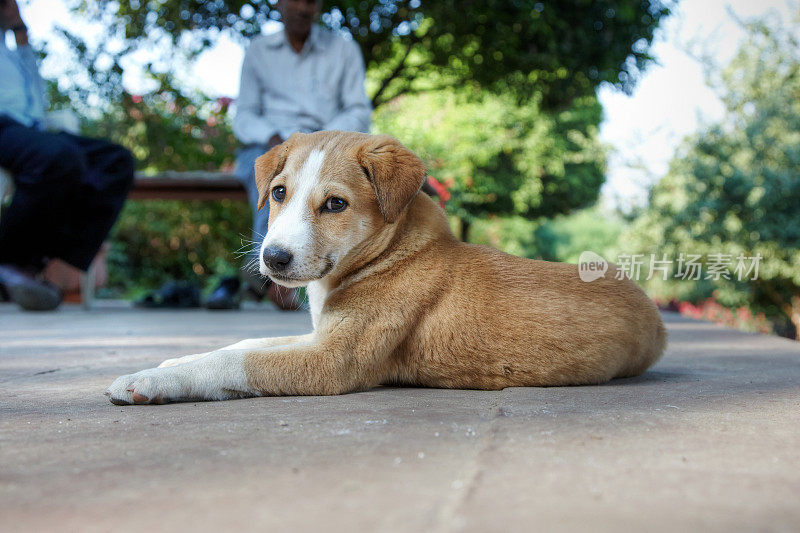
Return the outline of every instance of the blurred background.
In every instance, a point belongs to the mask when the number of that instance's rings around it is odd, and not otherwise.
[[[367,67],[367,93],[374,105],[373,132],[392,134],[424,158],[431,175],[447,189],[446,209],[457,236],[532,258],[573,262],[588,249],[614,262],[622,254],[654,254],[675,261],[681,254],[762,256],[757,279],[738,280],[730,264],[729,275],[688,281],[674,275],[639,280],[653,298],[665,307],[739,328],[797,338],[800,321],[800,3],[780,1],[478,1],[375,0],[324,2],[322,24],[348,35],[360,45]],[[249,1],[154,0],[148,1],[21,0],[33,44],[42,53],[42,73],[49,81],[52,108],[73,110],[80,118],[82,134],[109,138],[133,151],[141,171],[231,170],[237,144],[230,130],[243,54],[249,37],[281,28],[273,3]],[[210,288],[220,277],[237,273],[251,224],[245,201],[128,201],[112,235],[106,257],[108,280],[101,296],[135,298],[171,279],[192,279]]]

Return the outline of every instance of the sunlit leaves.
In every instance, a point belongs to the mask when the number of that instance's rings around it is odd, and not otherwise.
[[[670,0],[608,0],[564,2],[485,0],[480,2],[399,0],[330,0],[323,3],[322,22],[328,27],[351,35],[360,46],[375,81],[370,95],[377,106],[414,89],[415,80],[435,74],[452,88],[468,84],[501,93],[512,93],[520,101],[526,101],[535,94],[541,95],[540,104],[545,109],[567,106],[574,98],[592,94],[599,83],[609,82],[628,90],[635,83],[639,72],[650,60],[647,51],[658,23],[669,12]],[[77,5],[85,11],[110,15],[117,33],[139,44],[165,34],[190,55],[209,46],[220,30],[246,38],[259,33],[265,22],[278,17],[273,3],[245,0],[136,0],[129,2],[81,0]],[[188,33],[194,36],[188,41],[181,41]]]
[[[727,109],[724,120],[689,138],[671,164],[669,172],[652,191],[649,208],[636,222],[630,241],[643,250],[657,249],[675,256],[681,251],[704,254],[725,253],[763,256],[759,280],[743,284],[724,281],[695,284],[676,282],[660,288],[664,293],[697,298],[708,296],[715,289],[720,300],[729,305],[749,304],[765,310],[769,316],[787,319],[796,297],[800,294],[800,123],[800,58],[796,27],[783,28],[764,20],[745,25],[749,37],[726,68],[711,67],[710,76],[722,94]]]
[[[520,106],[512,96],[498,96],[488,93],[477,95],[462,91],[441,90],[397,99],[378,111],[374,118],[376,130],[396,135],[421,156],[428,166],[429,173],[448,186],[452,194],[447,210],[466,221],[491,215],[518,215],[530,219],[550,217],[589,205],[596,200],[603,179],[605,155],[596,138],[600,109],[594,97],[577,100],[572,109],[561,113],[545,113],[533,102]]]

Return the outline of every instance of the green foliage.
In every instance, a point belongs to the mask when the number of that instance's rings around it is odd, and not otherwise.
[[[473,241],[480,244],[485,244],[515,255],[551,261],[577,263],[581,252],[588,250],[598,253],[604,257],[612,257],[616,256],[619,239],[625,228],[625,222],[616,213],[598,206],[579,210],[567,215],[560,215],[552,219],[534,222],[518,217],[505,218],[491,217],[475,223],[473,230]]]
[[[122,60],[131,47],[126,47],[116,53],[110,53],[103,42],[90,46],[78,36],[60,29],[63,37],[71,43],[74,61],[66,64],[64,74],[72,80],[83,80],[57,86],[54,82],[48,85],[50,100],[57,107],[72,107],[83,120],[82,131],[86,135],[110,139],[127,147],[135,155],[138,170],[223,170],[232,168],[236,142],[229,123],[228,110],[232,100],[228,98],[211,99],[199,91],[187,91],[176,86],[171,75],[154,73],[148,68],[149,78],[154,90],[141,95],[131,95],[122,86]],[[108,68],[99,68],[98,63],[104,62],[111,64]]]
[[[447,207],[448,211],[468,223],[487,216],[520,216],[532,220],[552,216],[590,205],[595,201],[604,178],[605,154],[597,138],[597,126],[601,117],[601,108],[594,97],[576,100],[571,109],[557,113],[543,113],[534,102],[519,107],[511,97],[482,93],[476,96],[463,91],[441,90],[397,99],[375,112],[374,130],[397,136],[424,160],[431,175],[447,186],[452,195]]]
[[[241,252],[248,249],[250,220],[249,208],[246,203],[224,200],[216,202],[151,200],[145,202],[128,200],[112,233],[111,248],[108,255],[109,285],[132,297],[137,297],[171,279],[195,280],[202,286],[221,276],[236,275]]]
[[[714,292],[721,303],[730,306],[748,305],[783,323],[785,329],[791,320],[800,335],[800,150],[800,56],[796,28],[783,28],[759,21],[745,25],[749,38],[726,69],[715,69],[712,73],[721,85],[727,110],[725,120],[688,139],[671,164],[669,172],[651,192],[649,207],[635,223],[628,241],[637,249],[677,257],[680,252],[702,254],[706,259],[713,253],[730,254],[734,260],[740,254],[762,257],[758,280],[740,282],[731,274],[731,279],[657,282],[655,289],[665,297],[676,296],[698,300]]]
[[[556,217],[541,224],[534,233],[534,240],[539,258],[551,261],[559,261],[577,264],[581,253],[585,251],[592,251],[604,257],[615,257],[619,244],[619,239],[625,228],[625,223],[617,213],[599,206],[594,206],[576,212],[572,215]]]
[[[235,141],[227,118],[228,102],[225,98],[213,102],[201,96],[189,98],[173,92],[166,91],[147,94],[143,96],[124,94],[120,106],[109,109],[102,120],[88,122],[84,129],[89,135],[113,139],[131,149],[140,169],[146,171],[153,171],[166,169],[178,171],[189,170],[233,170]]]
[[[504,94],[512,91],[521,102],[537,94],[546,109],[568,106],[574,98],[592,95],[599,84],[606,81],[630,89],[639,72],[650,59],[647,53],[655,28],[668,13],[671,2],[656,0],[580,0],[564,2],[485,0],[478,2],[399,0],[328,0],[324,2],[322,22],[328,27],[350,33],[362,49],[371,75],[374,103],[378,106],[401,94],[419,90],[435,77],[443,86],[458,87],[469,84]],[[271,3],[248,0],[162,0],[158,2],[102,0],[98,2],[76,1],[76,8],[108,20],[109,33],[140,44],[158,42],[161,48],[170,42],[195,54],[209,45],[222,30],[245,37],[256,35],[268,20],[280,17]]]

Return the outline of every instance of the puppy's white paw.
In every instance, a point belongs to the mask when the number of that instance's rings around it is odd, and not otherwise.
[[[165,369],[154,368],[145,370],[132,374],[121,376],[114,381],[105,393],[109,398],[111,402],[117,405],[146,404],[160,404],[182,399],[183,393],[183,388],[176,374]]]

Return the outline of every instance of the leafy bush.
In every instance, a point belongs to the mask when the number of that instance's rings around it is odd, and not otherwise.
[[[489,245],[515,255],[551,261],[577,263],[581,252],[589,250],[608,258],[615,257],[620,236],[625,229],[625,222],[614,212],[598,206],[594,206],[550,219],[536,222],[529,221],[519,217],[506,218],[492,217],[476,222],[473,228],[473,242]]]
[[[207,288],[221,276],[236,275],[242,260],[241,252],[250,240],[251,217],[248,203],[225,200],[215,202],[160,200],[127,202],[111,236],[111,248],[108,255],[109,287],[131,298],[135,298],[171,279],[196,281]]]

